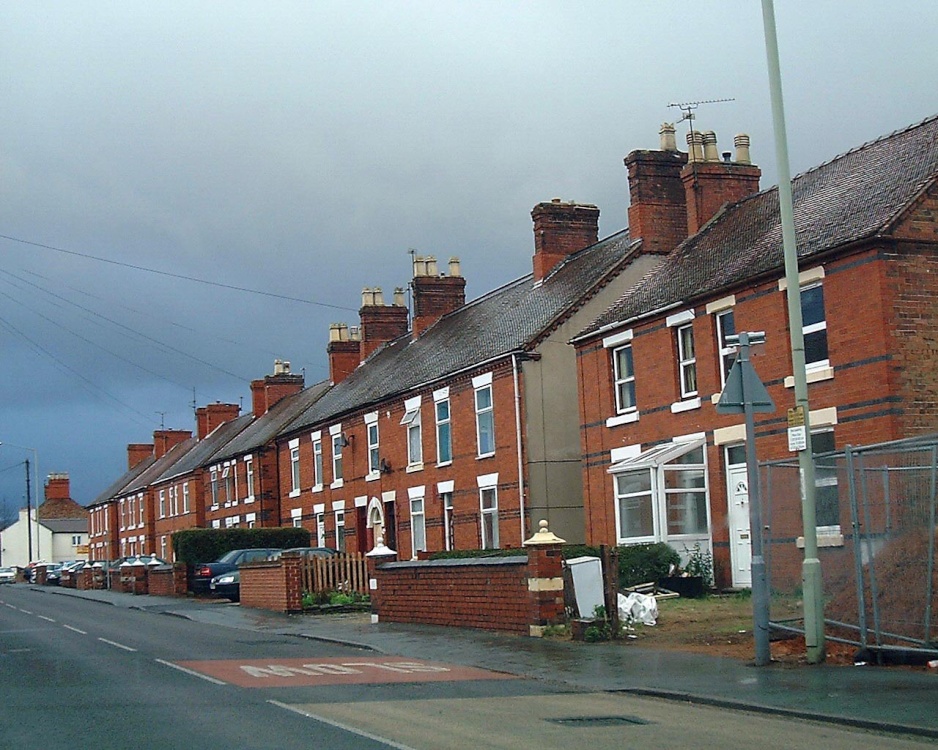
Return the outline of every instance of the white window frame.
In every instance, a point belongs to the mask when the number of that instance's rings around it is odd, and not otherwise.
[[[425,486],[408,488],[408,494],[411,525],[412,557],[416,559],[418,552],[427,551],[426,517],[425,508]]]
[[[423,456],[421,410],[422,398],[418,396],[405,401],[405,412],[401,420],[401,425],[406,425],[406,437],[408,461],[407,466],[407,471],[415,471],[423,468]]]
[[[444,546],[447,551],[455,549],[455,531],[454,520],[453,491],[451,487],[447,490],[439,490],[443,509],[444,541]]]
[[[829,346],[826,304],[823,297],[823,285],[821,281],[801,285],[799,291],[799,302],[802,306],[802,316],[803,314],[803,301],[805,292],[820,288],[822,296],[822,307],[824,315],[823,320],[816,323],[803,325],[802,332],[804,337],[824,331],[824,341],[828,356],[823,359],[805,363],[806,370],[820,370],[830,367],[829,350]]]
[[[366,414],[366,430],[368,446],[368,472],[366,476],[367,480],[372,481],[376,479],[380,476],[380,435],[376,412],[373,419],[369,420]]]
[[[637,412],[637,402],[635,386],[634,361],[634,353],[631,341],[611,350],[616,413],[622,415]],[[619,353],[626,350],[630,353],[628,359],[631,364],[631,371],[624,375],[620,372],[619,361]],[[631,406],[623,403],[622,388],[627,388],[631,395]]]
[[[477,443],[477,458],[483,458],[493,456],[496,451],[496,444],[494,414],[494,392],[491,373],[473,379],[473,390]],[[491,450],[483,450],[482,440],[484,434],[490,434]],[[480,395],[488,392],[489,405],[480,407]]]
[[[254,476],[254,465],[253,456],[245,456],[243,459],[245,470],[246,495],[244,500],[246,504],[255,501]]]
[[[288,447],[289,447],[291,487],[289,497],[297,497],[301,492],[300,452],[299,445],[299,439],[294,439],[289,441]]]
[[[479,496],[480,522],[480,549],[500,549],[499,530],[498,489],[498,473],[477,477]],[[486,496],[491,497],[491,503],[486,505]],[[492,530],[487,529],[487,521]]]
[[[222,468],[222,475],[224,494],[224,507],[229,507],[232,505],[233,495],[233,486],[231,474],[231,467],[230,462],[226,462]]]
[[[341,431],[341,423],[330,427],[331,444],[332,452],[332,474],[333,480],[329,488],[336,489],[342,487],[344,482],[343,473],[343,458],[342,453],[344,437]]]
[[[183,483],[183,513],[186,514],[190,513],[191,509],[190,500],[189,483],[187,481]]]
[[[730,318],[733,322],[733,332],[735,335],[735,311],[732,306],[715,312],[714,317],[719,362],[718,367],[720,375],[721,392],[726,383],[726,379],[736,356],[737,346],[728,344],[726,340],[727,334],[725,321]]]
[[[346,545],[345,540],[345,530],[346,526],[345,521],[345,509],[333,510],[335,523],[335,549],[340,552],[345,552]]]
[[[315,513],[317,540],[317,546],[325,546],[325,515],[324,510],[320,510]]]
[[[323,488],[323,449],[322,444],[321,431],[312,433],[313,467],[314,474],[312,492],[320,492]]]
[[[437,466],[443,466],[451,464],[453,459],[452,432],[452,413],[448,387],[434,392],[434,410],[436,429],[436,446]],[[444,443],[449,457],[444,459],[441,454]],[[440,409],[445,407],[445,416],[441,417]]]
[[[218,503],[218,472],[217,467],[212,467],[210,471],[210,490],[211,510],[217,510],[219,506]]]
[[[682,399],[695,398],[698,394],[696,349],[695,348],[693,322],[676,327],[676,333],[680,394]],[[691,387],[690,379],[694,382]]]
[[[159,518],[164,519],[166,516],[166,496],[165,489],[159,489]]]

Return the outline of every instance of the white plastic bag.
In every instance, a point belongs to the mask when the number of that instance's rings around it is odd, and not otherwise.
[[[635,592],[633,592],[626,596],[620,593],[617,599],[619,618],[622,623],[629,624],[637,622],[650,626],[655,626],[658,613],[657,601],[655,597]]]

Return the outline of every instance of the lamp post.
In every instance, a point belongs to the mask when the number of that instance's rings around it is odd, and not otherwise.
[[[33,562],[33,544],[31,500],[29,469],[29,460],[27,459],[25,463],[27,472],[26,476],[27,492],[27,520],[28,552],[29,562]],[[6,445],[12,447],[32,452],[33,456],[34,480],[36,487],[36,491],[38,494],[39,482],[38,452],[35,448],[27,447],[4,441],[0,441],[0,446]],[[36,559],[40,558],[38,528],[38,497],[37,495]]]

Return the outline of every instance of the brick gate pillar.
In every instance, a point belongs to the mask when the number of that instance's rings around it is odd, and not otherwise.
[[[528,552],[527,582],[530,612],[529,617],[530,636],[541,637],[547,626],[561,623],[564,618],[563,566],[562,545],[566,542],[549,531],[547,521],[542,519],[539,523],[539,531],[523,543]]]

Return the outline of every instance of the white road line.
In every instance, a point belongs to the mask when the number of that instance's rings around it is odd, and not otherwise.
[[[57,621],[49,617],[41,615],[37,615],[38,618],[50,622],[54,623]]]
[[[99,636],[98,640],[121,649],[132,652],[136,652],[137,649],[100,637]]]
[[[3,604],[9,608],[16,610],[18,608],[13,605],[5,602]]]
[[[63,627],[72,631],[86,636],[87,632],[74,627],[67,624],[63,624]]]
[[[268,700],[267,702],[278,707],[353,734],[384,744],[397,750],[416,750],[410,746],[399,743],[394,741],[350,726],[312,713],[299,708],[285,704],[275,700]]]
[[[218,685],[226,685],[227,683],[212,677],[161,659],[155,659],[156,662],[193,676],[194,676]]]
[[[20,612],[30,615],[34,614],[32,613],[34,612],[25,609],[19,608],[18,608]]]

